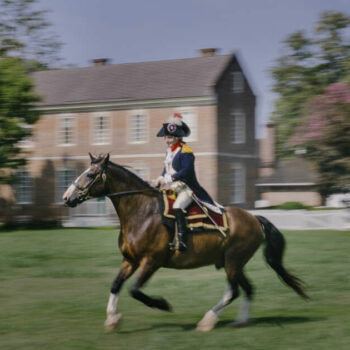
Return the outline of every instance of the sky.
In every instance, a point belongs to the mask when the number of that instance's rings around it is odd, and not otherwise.
[[[39,0],[40,8],[49,10],[48,18],[60,40],[64,44],[60,53],[63,64],[84,67],[91,65],[91,60],[97,58],[108,58],[112,64],[198,57],[200,48],[214,47],[219,49],[218,54],[228,54],[236,52],[257,98],[257,137],[263,137],[263,127],[270,118],[276,96],[271,90],[273,82],[270,70],[277,60],[283,53],[283,42],[289,34],[302,30],[311,34],[322,12],[327,10],[340,11],[350,16],[350,0],[178,0],[174,1],[166,0]]]

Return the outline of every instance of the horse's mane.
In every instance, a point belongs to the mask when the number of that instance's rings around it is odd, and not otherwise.
[[[107,165],[109,165],[121,172],[125,179],[129,184],[131,184],[135,182],[142,187],[148,190],[151,190],[155,192],[158,192],[156,188],[152,187],[152,186],[137,175],[123,166],[115,163],[109,160]],[[93,162],[94,163],[98,163],[102,160],[102,156],[98,156]]]

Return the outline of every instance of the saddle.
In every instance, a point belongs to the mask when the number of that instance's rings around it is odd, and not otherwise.
[[[186,218],[188,231],[193,233],[198,232],[218,231],[218,228],[224,232],[228,230],[228,224],[226,214],[224,211],[220,213],[212,211],[203,204],[202,207],[206,212],[205,214],[202,209],[195,202],[191,202],[193,203],[187,208]],[[175,229],[175,216],[173,210],[173,205],[176,199],[176,192],[167,189],[162,191],[162,216],[163,224],[173,230]],[[211,219],[207,216],[209,215]],[[211,221],[213,220],[215,224]]]

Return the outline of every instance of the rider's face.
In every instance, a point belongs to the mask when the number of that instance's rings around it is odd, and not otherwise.
[[[167,146],[170,147],[174,145],[178,142],[178,139],[172,136],[165,136],[164,139]]]

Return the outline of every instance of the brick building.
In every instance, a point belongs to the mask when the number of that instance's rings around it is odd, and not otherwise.
[[[256,203],[257,207],[266,207],[279,205],[288,202],[299,202],[305,205],[312,206],[318,206],[322,204],[322,199],[317,188],[317,181],[318,175],[311,163],[297,154],[292,159],[284,159],[277,161],[275,153],[275,145],[276,139],[274,123],[268,123],[266,127],[266,133],[265,137],[259,140],[260,161],[259,172],[260,176],[256,184],[258,195],[260,200]]]
[[[5,186],[2,190],[2,220],[64,220],[69,223],[85,224],[99,216],[106,220],[116,215],[104,199],[90,201],[74,209],[64,208],[61,201],[62,193],[76,176],[89,165],[88,151],[96,154],[109,152],[113,162],[132,167],[136,173],[146,180],[156,178],[161,172],[166,149],[163,140],[155,136],[162,124],[173,112],[180,112],[193,132],[186,141],[195,151],[197,175],[201,184],[220,203],[252,208],[256,199],[255,184],[258,173],[258,152],[255,137],[255,97],[236,55],[216,55],[215,49],[201,49],[201,56],[195,58],[111,65],[104,59],[95,60],[92,67],[44,71],[33,74],[37,93],[43,98],[37,107],[41,113],[41,118],[34,128],[34,136],[21,144],[29,162],[26,168],[20,171],[20,180],[15,189]]]

